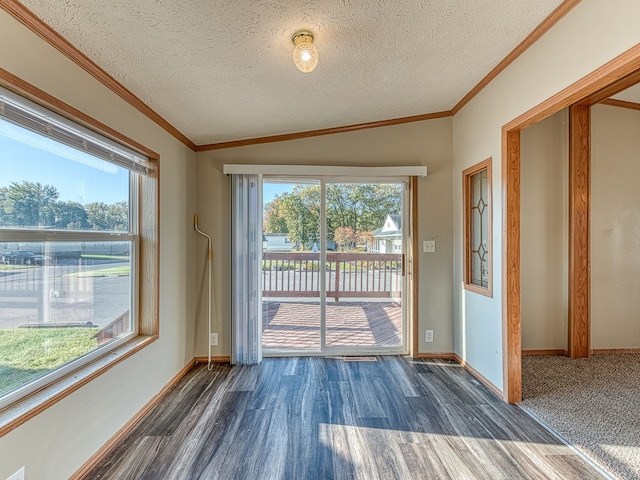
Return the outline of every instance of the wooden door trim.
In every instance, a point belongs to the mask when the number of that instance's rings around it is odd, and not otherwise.
[[[626,75],[607,86],[588,96],[583,100],[580,103],[588,106],[605,101],[610,97],[640,82],[640,71],[635,71],[627,75]]]
[[[569,261],[568,282],[568,355],[573,358],[582,358],[590,356],[590,105],[581,104],[572,105],[569,109],[569,238],[568,253]]]
[[[615,99],[607,99],[600,102],[600,104],[605,105],[636,110],[640,110],[640,103],[638,103],[627,101]]]
[[[502,140],[502,163],[503,239],[502,295],[503,301],[502,315],[503,325],[503,398],[510,403],[520,402],[521,398],[522,385],[521,370],[521,317],[520,250],[521,246],[520,237],[520,211],[521,139],[520,130],[507,131],[503,129]]]
[[[505,400],[511,403],[519,402],[522,398],[521,345],[520,331],[521,327],[520,278],[520,168],[521,154],[519,146],[521,130],[536,123],[565,108],[578,103],[589,104],[597,98],[594,94],[617,83],[617,88],[623,90],[624,79],[640,70],[640,43],[620,55],[505,125],[502,130],[503,200],[503,263],[502,269],[503,283],[502,289],[503,335],[503,390]],[[617,92],[608,90],[609,96]]]

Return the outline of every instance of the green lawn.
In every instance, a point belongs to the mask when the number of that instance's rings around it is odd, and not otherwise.
[[[23,270],[33,268],[37,267],[34,265],[20,265],[4,264],[0,264],[0,271],[6,271]]]
[[[130,258],[129,256],[121,255],[111,255],[89,254],[82,254],[81,257],[83,259],[109,260],[118,261],[124,260],[128,261]]]
[[[130,275],[130,265],[125,265],[123,266],[106,268],[79,272],[67,274],[66,276],[77,277],[94,277],[107,276],[126,275]]]
[[[0,396],[64,364],[97,348],[97,339],[91,338],[99,329],[97,328],[34,328],[0,329]]]

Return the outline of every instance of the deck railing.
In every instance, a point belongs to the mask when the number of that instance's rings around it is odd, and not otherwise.
[[[337,301],[341,298],[400,298],[402,289],[402,278],[404,274],[404,254],[341,253],[327,253],[325,267],[327,297]],[[309,252],[293,253],[263,253],[262,272],[262,297],[320,297],[320,254]]]

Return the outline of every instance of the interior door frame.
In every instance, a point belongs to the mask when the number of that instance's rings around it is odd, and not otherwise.
[[[326,266],[326,188],[328,184],[402,184],[402,215],[403,231],[402,235],[404,262],[408,265],[409,259],[415,258],[414,245],[413,219],[415,215],[414,197],[418,194],[414,188],[415,177],[383,177],[377,176],[354,178],[349,177],[317,176],[301,176],[263,175],[262,182],[269,181],[275,183],[299,183],[303,184],[307,181],[320,182],[320,272],[324,271]],[[405,266],[402,282],[402,341],[400,347],[363,346],[352,347],[334,347],[326,345],[326,294],[327,288],[325,275],[320,275],[320,350],[267,349],[265,356],[292,356],[296,355],[315,356],[338,355],[342,356],[353,355],[405,355],[413,353],[413,333],[416,315],[413,306],[415,300],[414,287],[411,282],[417,275],[410,273],[410,269]],[[414,321],[409,325],[410,312]]]
[[[573,114],[573,124],[570,130],[570,182],[573,186],[571,190],[569,223],[570,227],[569,250],[569,305],[568,350],[575,356],[586,356],[590,355],[589,224],[589,159],[590,153],[588,111],[591,106],[628,87],[640,82],[640,44],[638,44],[502,127],[503,260],[502,265],[503,379],[503,398],[511,404],[522,400],[521,330],[520,239],[520,208],[521,156],[520,131],[567,107]]]

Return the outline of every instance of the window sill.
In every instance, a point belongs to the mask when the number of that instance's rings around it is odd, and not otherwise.
[[[473,284],[464,283],[463,286],[464,290],[472,292],[491,298],[493,298],[493,292],[491,287],[483,287]]]
[[[157,335],[148,336],[140,335],[121,346],[108,352],[103,356],[83,366],[66,376],[36,392],[8,406],[0,411],[0,437],[5,435],[96,378],[118,363],[124,360],[153,342],[157,339]]]

